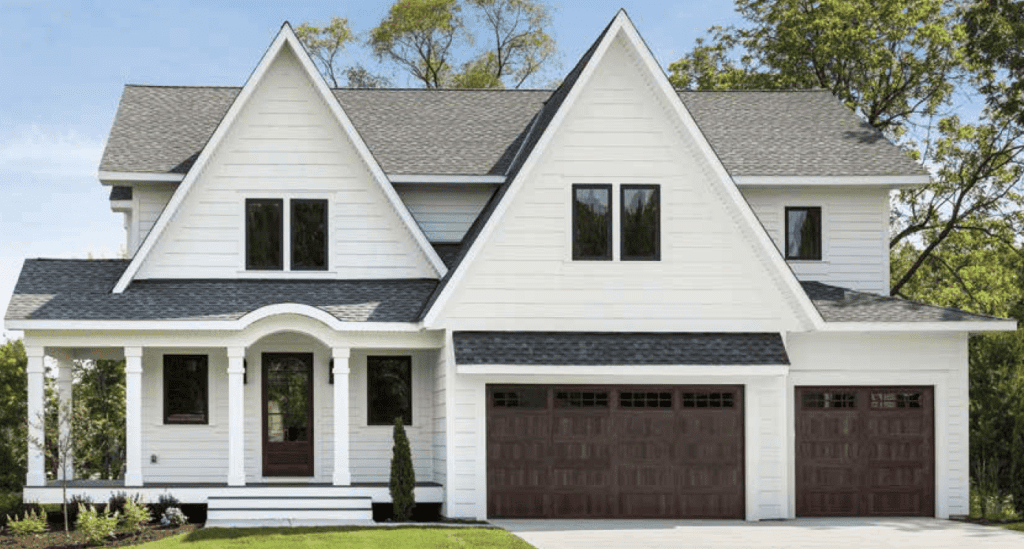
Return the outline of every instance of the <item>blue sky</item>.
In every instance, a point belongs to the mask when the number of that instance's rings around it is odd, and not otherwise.
[[[90,3],[0,0],[0,18],[5,24],[5,45],[0,55],[0,188],[0,307],[6,308],[24,257],[117,257],[124,241],[121,215],[109,211],[108,190],[100,185],[95,174],[123,87],[126,83],[168,85],[242,85],[283,21],[325,23],[333,14],[347,17],[354,32],[365,32],[376,24],[391,5],[391,1],[363,0],[359,2],[283,2],[167,1],[154,5],[141,1]],[[556,6],[552,29],[560,50],[560,64],[546,80],[557,78],[570,68],[621,6],[625,7],[663,66],[678,58],[710,25],[737,22],[730,2],[605,1],[591,0]],[[351,48],[349,56],[373,70],[386,71],[367,56],[364,48]],[[402,86],[415,84],[400,76],[395,83]]]

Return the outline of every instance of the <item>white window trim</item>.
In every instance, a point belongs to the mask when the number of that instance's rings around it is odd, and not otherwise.
[[[237,274],[242,278],[272,279],[277,278],[300,278],[325,279],[336,278],[338,274],[334,259],[334,232],[335,226],[331,218],[335,197],[335,193],[271,193],[245,194],[239,193],[240,198],[239,203],[241,224],[238,248],[239,265]],[[325,200],[327,204],[327,270],[293,270],[291,266],[291,200]],[[282,200],[282,254],[282,270],[247,270],[247,217],[246,204],[247,200]]]

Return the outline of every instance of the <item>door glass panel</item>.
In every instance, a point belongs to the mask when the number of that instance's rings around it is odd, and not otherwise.
[[[268,361],[266,372],[267,378],[267,442],[304,442],[309,440],[309,388],[311,383],[308,366],[303,360],[293,357],[287,357]]]

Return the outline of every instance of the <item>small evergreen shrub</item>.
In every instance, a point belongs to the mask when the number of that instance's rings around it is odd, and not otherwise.
[[[37,509],[31,509],[26,511],[22,519],[7,517],[7,527],[12,534],[19,537],[42,534],[46,532],[47,528],[46,512],[41,512]]]
[[[0,491],[0,526],[4,525],[10,517],[16,517],[26,511],[27,507],[23,502],[22,492],[6,492]]]
[[[170,507],[165,510],[160,522],[162,526],[181,526],[188,523],[188,519],[179,507]]]
[[[414,491],[415,483],[415,478],[409,441],[404,428],[401,416],[395,418],[393,456],[391,463],[391,472],[389,490],[392,499],[394,520],[398,522],[405,522],[410,519],[415,505]]]
[[[80,505],[78,512],[78,517],[76,523],[76,528],[83,533],[89,545],[102,545],[114,537],[119,520],[118,513],[111,514],[106,510],[102,513],[98,512],[94,506],[90,505]]]
[[[73,524],[76,523],[79,509],[83,506],[89,506],[93,504],[92,498],[82,495],[76,494],[69,498],[67,503],[68,521]]]
[[[123,523],[124,528],[132,532],[140,532],[143,526],[151,522],[152,518],[150,513],[147,507],[138,502],[136,498],[131,498],[126,501],[124,506]]]
[[[150,512],[152,517],[163,517],[167,509],[180,506],[180,502],[173,496],[169,494],[164,494],[159,497],[157,503],[149,505]]]

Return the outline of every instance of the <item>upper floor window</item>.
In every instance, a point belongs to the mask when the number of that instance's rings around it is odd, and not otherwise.
[[[611,207],[612,185],[580,185],[572,185],[573,205],[573,260],[612,260],[612,217]]]
[[[620,205],[621,243],[620,256],[622,260],[660,260],[660,188],[656,185],[622,185],[620,191]]]
[[[786,259],[805,260],[821,260],[822,253],[821,207],[785,207],[785,216],[786,233],[785,242]]]
[[[284,233],[286,222],[284,199],[247,199],[245,204],[246,210],[246,270],[280,271],[285,269]],[[291,199],[289,204],[288,219],[290,235],[290,270],[328,270],[328,211],[327,200]]]

